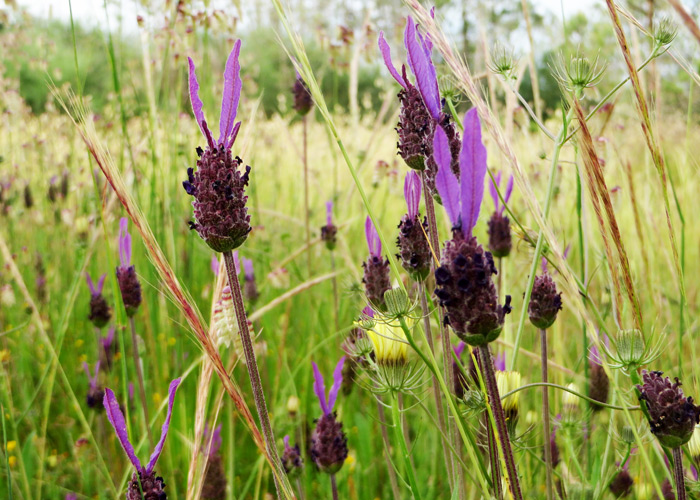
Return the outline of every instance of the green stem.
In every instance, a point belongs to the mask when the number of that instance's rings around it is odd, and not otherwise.
[[[407,475],[412,494],[412,497],[416,500],[420,500],[421,498],[417,483],[413,466],[411,462],[411,457],[404,437],[403,424],[401,414],[399,399],[397,393],[392,393],[392,417],[395,441],[399,444],[406,474]]]
[[[642,409],[640,406],[624,407],[600,402],[596,401],[591,398],[573,390],[568,387],[548,382],[547,383],[542,382],[538,383],[532,383],[523,385],[505,394],[501,395],[502,400],[516,393],[526,389],[545,386],[558,389],[572,394],[587,401],[606,408],[623,411],[624,410],[633,411]]]
[[[510,365],[511,369],[515,369],[521,341],[530,298],[538,265],[544,244],[544,233],[543,228],[540,228],[526,288],[521,309],[514,347]],[[543,212],[543,219],[546,223],[549,214],[554,196],[556,171],[560,152],[564,143],[569,120],[572,112],[570,110],[565,119],[554,146],[550,170],[547,194]]]

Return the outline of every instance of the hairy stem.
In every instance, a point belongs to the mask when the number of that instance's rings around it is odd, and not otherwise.
[[[499,394],[491,355],[488,344],[479,347],[479,353],[486,386],[488,394],[489,404],[492,410],[501,447],[505,463],[508,478],[509,488],[515,500],[522,500],[523,498],[520,487],[519,478],[512,451],[506,422]]]
[[[408,447],[404,438],[403,423],[401,415],[399,399],[397,393],[392,393],[392,416],[394,433],[394,437],[400,448],[401,455],[404,463],[405,471],[411,490],[413,500],[420,500],[421,496],[419,491],[414,469],[411,460],[411,456]]]
[[[269,417],[252,341],[248,327],[248,322],[232,253],[232,251],[224,252],[224,257],[237,320],[248,371],[257,412],[260,420],[267,451],[271,461],[278,472],[281,471],[280,461]],[[277,474],[273,474],[278,498],[280,490],[277,478]]]
[[[673,458],[674,478],[676,486],[676,494],[678,500],[686,500],[687,496],[686,491],[684,480],[684,474],[682,461],[683,455],[682,449],[679,447],[677,447],[672,450]]]
[[[550,441],[550,421],[549,398],[548,394],[549,388],[543,385],[543,406],[542,404],[543,420],[544,454],[545,458],[546,484],[547,500],[553,500],[553,482],[552,473],[553,467]],[[543,383],[548,383],[548,367],[547,344],[546,329],[540,329],[541,351],[541,374]]]
[[[338,492],[335,473],[330,475],[330,476],[332,491],[333,500],[338,500]]]

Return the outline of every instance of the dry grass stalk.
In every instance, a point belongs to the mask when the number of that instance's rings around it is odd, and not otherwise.
[[[573,108],[580,125],[579,134],[579,142],[582,152],[586,184],[601,231],[601,235],[604,245],[614,285],[618,306],[616,310],[619,327],[623,325],[620,315],[621,298],[622,294],[618,264],[622,271],[622,278],[629,302],[633,309],[636,327],[643,331],[642,327],[643,323],[641,309],[634,288],[628,260],[612,205],[608,188],[603,175],[601,166],[585,118],[585,114],[578,99],[574,97]],[[612,246],[614,245],[617,255],[613,255]]]
[[[661,182],[667,226],[671,245],[674,267],[679,285],[681,297],[681,309],[686,305],[686,296],[684,278],[681,266],[672,218],[670,212],[667,172],[664,158],[655,136],[647,103],[637,70],[632,60],[624,31],[621,25],[615,4],[613,0],[605,0],[613,24],[614,30],[630,76],[636,100],[637,109],[641,119],[640,123],[649,150]]]

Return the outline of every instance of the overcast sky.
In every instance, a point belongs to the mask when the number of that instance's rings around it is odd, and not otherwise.
[[[103,6],[103,0],[72,0],[72,6],[74,19],[84,25],[106,27],[106,19]],[[19,4],[25,6],[34,15],[38,17],[50,17],[68,21],[70,17],[69,4],[68,0],[19,0]],[[563,6],[565,16],[569,16],[595,4],[597,0],[533,0],[532,3],[538,11],[548,10],[559,17]],[[136,17],[141,9],[131,0],[122,0],[119,7],[112,7],[110,14],[110,19],[113,29],[117,23],[116,17],[120,14],[123,20],[122,28],[126,31],[136,31]],[[215,2],[214,3],[230,4],[230,2]]]

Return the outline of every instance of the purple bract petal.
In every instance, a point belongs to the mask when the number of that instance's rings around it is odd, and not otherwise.
[[[430,113],[434,120],[438,120],[441,112],[440,97],[436,77],[435,69],[430,60],[426,55],[425,44],[418,41],[416,35],[414,20],[408,15],[405,36],[405,40],[409,63],[416,77],[416,84],[422,96],[427,109]]]
[[[128,438],[126,423],[118,402],[112,390],[106,387],[103,402],[109,422],[113,427],[120,443],[132,464],[139,472],[144,471],[138,458],[135,454],[133,447]]]
[[[211,260],[211,268],[216,278],[217,277],[218,277],[220,267],[220,263],[218,258],[218,254],[213,254]]]
[[[547,257],[542,257],[541,260],[541,268],[544,274],[548,272],[548,262],[546,258]]]
[[[508,181],[504,198],[505,203],[508,203],[512,194],[514,185],[514,178],[512,174],[511,174]],[[506,207],[501,207],[501,213],[505,208]]]
[[[289,435],[285,435],[283,438],[284,446],[285,446],[285,450],[291,448],[290,443],[290,437]]]
[[[91,278],[91,277],[88,272],[85,273],[86,279],[87,285],[88,285],[92,295],[97,295],[97,291]]]
[[[189,90],[191,103],[196,121],[203,135],[207,138],[203,123],[204,123],[203,104],[198,94],[199,90],[199,86],[195,70],[195,66],[193,60],[188,56],[189,70]]]
[[[330,200],[326,202],[326,222],[328,226],[332,225],[332,217],[333,205],[333,201]]]
[[[345,361],[345,355],[339,360],[333,373],[333,384],[329,392],[328,396],[328,400],[327,404],[329,412],[332,412],[334,406],[337,399],[338,393],[341,387],[343,378],[342,373],[343,366]]]
[[[110,348],[112,343],[114,339],[115,331],[115,327],[113,324],[109,329],[107,334],[106,337],[105,337],[101,339],[102,343],[104,349],[107,350]]]
[[[461,356],[463,352],[466,347],[466,344],[462,341],[460,341],[457,346],[453,348],[455,354],[458,359],[462,357]]]
[[[500,353],[496,355],[494,362],[494,366],[497,371],[501,371],[502,372],[506,370],[506,357],[505,353]]]
[[[240,76],[240,69],[239,56],[241,44],[240,38],[235,43],[226,63],[224,75],[224,89],[222,99],[220,122],[220,136],[217,144],[222,144],[226,147],[230,147],[234,143],[230,138],[234,129],[234,124],[241,93],[242,83]]]
[[[221,446],[222,442],[221,434],[222,424],[216,427],[212,433],[210,428],[208,426],[205,426],[204,435],[204,441],[206,448],[208,457],[210,457],[216,454],[219,450]]]
[[[453,226],[458,226],[460,222],[460,195],[459,182],[452,170],[450,165],[452,160],[448,139],[446,134],[441,127],[436,127],[433,146],[434,150],[434,158],[438,166],[438,170],[435,181],[435,185],[442,200],[443,205]]]
[[[499,211],[500,203],[498,192],[498,187],[500,187],[501,175],[500,171],[494,175],[492,180],[488,184],[489,188],[489,192],[494,204],[495,211]]]
[[[384,60],[384,62],[388,69],[390,73],[394,78],[402,87],[407,88],[407,84],[395,68],[391,59],[391,53],[390,48],[384,37],[383,31],[380,31],[378,42],[379,48]]]
[[[248,281],[254,279],[254,276],[253,261],[244,257],[242,259],[245,277]]]
[[[316,363],[312,361],[312,365],[314,373],[314,390],[316,395],[319,400],[319,404],[325,416],[330,413],[325,397],[325,386],[324,379],[318,368]]]
[[[150,458],[145,470],[146,474],[151,474],[162,451],[169,427],[171,418],[175,394],[178,387],[182,379],[178,378],[171,382],[169,389],[169,398],[166,419],[162,427],[161,436]]]
[[[460,169],[462,229],[465,236],[471,236],[472,230],[477,222],[483,197],[484,185],[484,180],[487,170],[487,153],[481,139],[481,127],[477,109],[473,108],[466,113],[464,120],[464,136],[459,158]]]
[[[374,313],[373,309],[369,306],[365,306],[362,311],[362,315],[368,318],[374,318]]]
[[[382,253],[382,248],[380,239],[377,231],[372,222],[371,218],[368,216],[366,220],[365,226],[365,230],[366,238],[368,245],[370,255],[374,257],[381,257]]]
[[[131,236],[128,232],[128,219],[124,217],[120,219],[119,244],[119,253],[121,266],[126,267],[130,266],[131,262],[132,249],[131,242]]]
[[[410,170],[406,175],[404,187],[404,195],[408,210],[407,211],[409,218],[413,219],[418,215],[421,196],[421,181],[419,175],[414,170]]]

